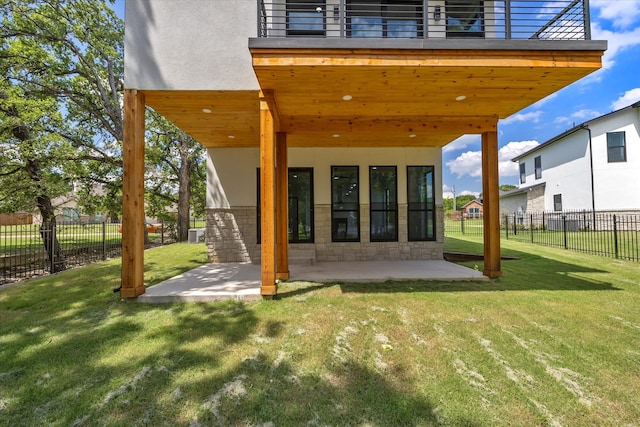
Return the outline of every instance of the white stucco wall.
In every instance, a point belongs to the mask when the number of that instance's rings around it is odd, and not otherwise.
[[[592,131],[594,158],[594,174],[595,198],[596,210],[617,210],[640,209],[640,191],[638,191],[638,182],[640,171],[640,108],[625,110],[597,121],[591,125]],[[607,156],[607,141],[606,132],[625,131],[627,162],[620,162],[608,163]]]
[[[593,181],[594,185],[593,198],[596,210],[625,210],[640,209],[640,193],[637,189],[638,170],[640,172],[640,119],[639,108],[623,110],[600,118],[589,123],[591,131],[593,159]],[[542,183],[546,183],[544,194],[544,210],[553,211],[554,194],[562,194],[562,210],[591,210],[593,206],[591,183],[591,171],[589,147],[589,132],[582,128],[560,140],[527,155],[519,160],[520,164],[525,163],[527,181],[519,187],[523,188]],[[607,155],[607,133],[625,131],[627,161],[609,163]],[[541,155],[542,167],[542,179],[535,179],[534,158]]]
[[[248,49],[248,38],[257,36],[257,0],[128,0],[125,5],[125,88],[153,90],[255,90],[259,87],[251,65],[251,56]]]
[[[398,204],[406,204],[406,166],[435,166],[435,182],[436,204],[442,205],[442,158],[440,148],[290,148],[288,153],[289,167],[309,167],[314,169],[314,204],[319,205],[331,205],[331,166],[359,166],[360,180],[360,204],[369,204],[369,166],[398,166]],[[257,197],[257,169],[259,165],[259,148],[210,148],[207,154],[207,208],[221,208],[255,206]]]

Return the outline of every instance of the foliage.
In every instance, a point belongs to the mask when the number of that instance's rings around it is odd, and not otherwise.
[[[199,216],[204,212],[206,184],[206,170],[204,161],[205,147],[153,110],[149,110],[148,113],[145,155],[147,159],[147,165],[145,177],[147,193],[147,205],[148,213],[152,216],[159,216],[166,212],[176,212],[177,226],[176,232],[179,241],[186,241],[188,236],[189,221],[190,215]]]

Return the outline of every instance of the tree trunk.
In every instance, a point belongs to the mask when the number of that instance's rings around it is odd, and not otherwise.
[[[40,227],[40,233],[47,256],[51,273],[56,273],[66,269],[63,253],[57,236],[55,212],[49,195],[40,193],[36,198],[39,211],[42,217],[42,223]],[[33,182],[34,186],[39,187],[42,180],[42,173],[39,160],[27,159],[26,164],[26,170]]]
[[[182,133],[180,140],[180,162],[178,175],[179,185],[178,210],[177,241],[182,242],[188,240],[188,235],[190,215],[190,202],[191,196],[190,173],[191,163],[189,157],[189,141],[187,136]]]
[[[40,227],[40,233],[47,255],[50,273],[55,273],[66,270],[66,267],[61,246],[57,237],[56,221],[55,214],[50,197],[46,195],[41,195],[37,197],[38,208],[42,217],[42,223]]]

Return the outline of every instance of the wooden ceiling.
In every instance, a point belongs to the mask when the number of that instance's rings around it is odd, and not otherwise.
[[[281,130],[287,132],[288,146],[357,146],[366,147],[419,146],[443,146],[462,135],[496,130],[497,118],[506,118],[600,68],[602,51],[522,51],[458,50],[282,49],[260,48],[251,50],[254,69],[261,88],[273,92],[280,116]],[[208,147],[259,146],[259,91],[145,91],[147,103]],[[202,108],[208,108],[212,113],[204,113]]]

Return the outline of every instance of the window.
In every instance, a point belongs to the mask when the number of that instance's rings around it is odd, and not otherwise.
[[[435,205],[434,166],[407,166],[407,190],[408,212],[408,241],[422,241],[435,240]]]
[[[325,19],[326,5],[324,1],[310,0],[287,0],[287,35],[294,36],[312,36],[323,37],[325,34]]]
[[[520,163],[519,167],[520,169],[520,184],[524,184],[526,181],[526,172],[525,163]]]
[[[313,210],[314,206],[313,191],[313,168],[289,168],[288,173],[288,241],[291,243],[313,243],[314,239],[314,221]]]
[[[445,4],[446,18],[446,25],[447,37],[475,37],[480,38],[484,37],[484,0],[447,0]]]
[[[625,131],[621,132],[613,132],[607,133],[607,155],[609,163],[616,162],[626,162],[626,152]]]
[[[369,170],[370,196],[370,241],[398,241],[397,192],[397,168],[394,166],[371,166]]]
[[[561,210],[562,212],[562,196],[561,194],[557,194],[553,196],[554,200],[554,211],[560,212]]]
[[[423,0],[406,0],[401,3],[389,0],[374,2],[370,0],[349,0],[347,7],[349,36],[355,38],[367,37],[372,38],[415,38],[422,37],[423,19]]]
[[[535,179],[541,179],[542,177],[542,171],[541,160],[541,156],[537,156],[534,160],[535,174]]]
[[[314,208],[313,187],[313,168],[288,168],[288,241],[291,243],[314,243],[314,217],[313,212]],[[257,168],[257,177],[256,181],[257,187],[257,244],[261,244],[261,207],[260,168]]]
[[[480,212],[479,208],[475,207],[473,208],[469,208],[468,211],[468,217],[471,218],[480,218]]]
[[[332,166],[331,171],[332,213],[332,242],[356,242],[360,240],[359,219],[359,166]]]

